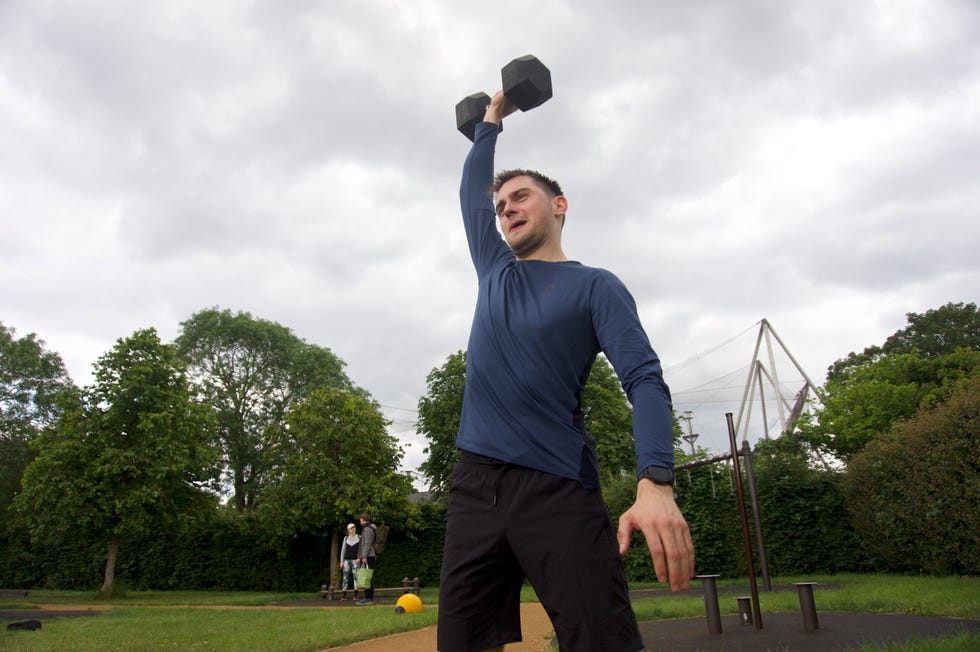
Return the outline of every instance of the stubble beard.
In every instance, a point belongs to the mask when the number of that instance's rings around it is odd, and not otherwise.
[[[547,241],[547,235],[540,231],[524,234],[524,237],[515,243],[507,242],[518,260],[524,259],[531,255],[542,247]]]

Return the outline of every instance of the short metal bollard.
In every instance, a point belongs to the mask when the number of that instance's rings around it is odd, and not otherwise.
[[[749,596],[742,596],[734,598],[738,601],[738,609],[740,625],[748,625],[753,623],[751,597]]]
[[[795,583],[798,592],[805,631],[809,632],[817,630],[819,627],[813,594],[813,586],[817,584],[816,582],[803,582],[801,583]]]
[[[716,635],[722,633],[722,626],[718,601],[717,588],[716,580],[720,575],[698,575],[697,578],[701,580],[703,585],[705,606],[708,625],[709,634]]]

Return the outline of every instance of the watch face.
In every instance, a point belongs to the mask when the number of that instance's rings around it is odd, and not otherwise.
[[[649,466],[643,473],[641,477],[647,478],[657,484],[672,484],[675,476],[671,470],[654,466]]]

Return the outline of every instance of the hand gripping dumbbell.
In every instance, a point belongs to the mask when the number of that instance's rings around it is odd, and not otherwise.
[[[515,59],[501,69],[502,89],[508,100],[522,111],[527,111],[540,105],[552,97],[551,73],[534,55],[526,55]],[[474,137],[476,124],[482,121],[487,107],[492,99],[485,93],[479,92],[463,98],[455,107],[458,130],[472,141]]]

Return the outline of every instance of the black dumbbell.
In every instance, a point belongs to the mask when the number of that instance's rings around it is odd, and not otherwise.
[[[501,72],[503,93],[520,111],[527,111],[540,105],[552,97],[551,75],[549,69],[533,55],[526,55],[515,59],[502,68]],[[479,92],[466,97],[456,105],[457,129],[472,141],[474,137],[476,124],[482,121],[491,98],[485,93]]]

